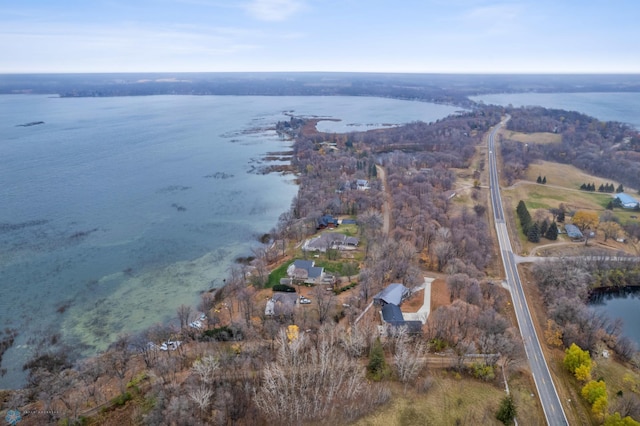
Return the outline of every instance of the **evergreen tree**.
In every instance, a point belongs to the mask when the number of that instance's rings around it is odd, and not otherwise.
[[[537,223],[534,223],[529,226],[527,233],[527,237],[529,242],[538,243],[540,240],[540,229]]]
[[[621,185],[620,183],[616,190],[617,193],[621,193],[625,191],[624,190],[622,183]]]
[[[564,223],[565,219],[565,213],[563,210],[559,212],[557,217],[557,221],[561,223]]]
[[[612,200],[613,206],[618,208],[622,208],[622,203],[620,199],[616,197]]]
[[[545,235],[549,227],[549,223],[547,219],[546,219],[542,221],[539,226],[541,236]]]
[[[516,406],[511,395],[506,395],[502,400],[499,408],[496,414],[496,418],[501,422],[506,425],[510,425],[514,424],[514,420],[517,414]]]
[[[556,222],[552,222],[548,228],[545,234],[544,233],[545,237],[546,238],[553,241],[557,240],[558,234],[558,228]]]
[[[539,184],[543,183],[542,182],[542,177],[539,175],[537,178],[536,182]]]
[[[544,176],[542,180],[542,184],[546,184],[547,183],[546,176]]]
[[[388,368],[385,358],[383,348],[379,338],[374,342],[369,355],[369,362],[367,366],[367,375],[371,380],[378,381],[382,380],[385,376],[387,372]]]
[[[580,186],[580,190],[587,190],[587,187],[585,183],[584,183]]]
[[[601,184],[598,189],[598,192],[605,192],[605,188],[603,184]]]

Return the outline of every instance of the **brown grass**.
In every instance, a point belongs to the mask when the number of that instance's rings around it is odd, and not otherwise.
[[[612,183],[616,187],[620,184],[617,181],[594,176],[584,172],[574,166],[552,162],[544,161],[537,161],[529,165],[526,174],[525,179],[535,183],[538,176],[546,176],[547,180],[547,185],[553,185],[578,190],[583,183],[594,183],[599,188],[600,184]],[[635,192],[634,188],[624,188],[629,192]]]
[[[450,304],[450,294],[445,279],[439,278],[432,282],[431,287],[431,312],[441,306],[445,306]]]
[[[524,133],[511,131],[504,131],[504,135],[505,139],[507,139],[519,142],[531,144],[546,144],[559,143],[563,140],[561,134],[552,133],[548,132]]]
[[[405,394],[398,383],[389,383],[393,396],[391,403],[376,412],[361,419],[354,425],[365,426],[412,425],[442,425],[465,424],[501,425],[495,416],[501,400],[506,395],[500,379],[492,384],[467,377],[463,378],[456,372],[444,370],[434,370],[431,375],[433,382],[431,389],[425,393],[419,393],[410,387]],[[543,415],[536,398],[531,396],[534,391],[531,383],[523,376],[516,374],[510,382],[510,388],[514,396],[519,413],[518,418],[521,424],[534,425],[545,425]]]

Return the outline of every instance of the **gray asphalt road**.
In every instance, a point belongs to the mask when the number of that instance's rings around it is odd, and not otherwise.
[[[510,117],[508,117],[492,130],[489,136],[490,189],[496,229],[508,286],[510,290],[517,319],[534,380],[544,413],[548,424],[553,426],[560,425],[569,425],[543,354],[526,300],[517,268],[516,261],[509,238],[501,197],[498,176],[498,170],[496,157],[495,136],[498,130],[507,122]],[[521,423],[525,420],[526,413],[520,413]]]

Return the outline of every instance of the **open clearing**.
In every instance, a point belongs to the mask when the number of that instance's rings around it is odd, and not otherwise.
[[[505,131],[503,135],[505,139],[511,140],[524,143],[537,144],[545,144],[560,143],[562,139],[562,135],[560,134],[548,132],[526,133],[517,132],[513,131]]]
[[[520,200],[524,200],[532,216],[535,217],[532,210],[541,209],[557,208],[561,203],[565,205],[569,211],[576,210],[594,210],[599,211],[603,210],[612,198],[612,194],[606,194],[582,191],[569,190],[561,187],[538,184],[533,184],[526,182],[522,182],[509,188],[503,190],[503,194],[510,199],[511,209],[515,211],[516,206]]]
[[[594,176],[586,173],[575,167],[570,165],[540,160],[530,164],[527,170],[525,179],[535,183],[538,176],[546,176],[547,180],[547,185],[561,186],[566,188],[579,190],[580,186],[584,183],[594,183],[597,189],[601,184],[612,183],[617,188],[620,182]],[[626,188],[625,191],[631,194],[636,192],[631,188]]]
[[[438,370],[431,374],[432,381],[429,390],[420,394],[410,387],[404,393],[401,384],[393,383],[390,387],[394,396],[389,404],[376,412],[357,421],[354,425],[365,426],[412,425],[444,425],[465,424],[502,425],[495,416],[501,400],[506,395],[504,389],[495,385],[466,377],[462,379],[456,371]],[[509,384],[518,410],[520,422],[533,426],[546,424],[536,396],[531,397],[532,386],[525,377],[515,373]]]

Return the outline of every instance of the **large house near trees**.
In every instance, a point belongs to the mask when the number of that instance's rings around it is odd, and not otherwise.
[[[287,267],[287,275],[294,281],[310,284],[317,284],[322,283],[322,281],[325,276],[324,267],[315,267],[315,262],[311,260],[303,260],[297,259]]]
[[[638,207],[639,202],[636,199],[625,193],[618,193],[615,197],[620,203],[621,206],[626,209],[632,209]]]
[[[405,320],[404,316],[400,308],[401,303],[410,296],[410,290],[401,284],[397,283],[393,283],[388,286],[379,293],[373,297],[374,303],[381,306],[381,314],[382,320],[387,327],[385,332],[393,334],[399,327],[407,327],[409,333],[413,334],[417,334],[421,333],[423,324],[421,321]]]

